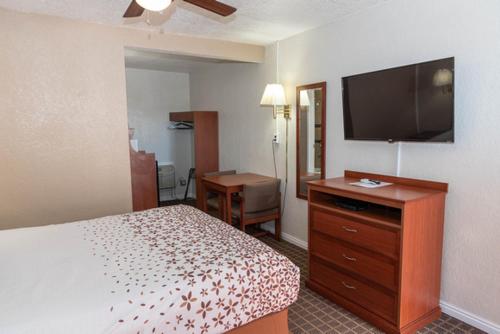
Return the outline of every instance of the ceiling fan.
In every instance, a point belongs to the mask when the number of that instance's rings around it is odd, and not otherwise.
[[[145,9],[153,11],[161,11],[167,8],[174,0],[133,0],[125,12],[123,16],[124,18],[139,17],[142,15]],[[212,12],[225,17],[230,15],[236,11],[236,8],[215,0],[175,0],[178,1],[184,1]]]

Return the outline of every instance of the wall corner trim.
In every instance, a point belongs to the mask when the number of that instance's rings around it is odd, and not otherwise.
[[[456,306],[441,300],[440,305],[443,312],[472,326],[473,326],[490,334],[500,334],[500,325],[492,322],[481,317],[464,310]]]
[[[281,238],[286,241],[305,250],[308,250],[308,243],[289,234],[281,232]]]

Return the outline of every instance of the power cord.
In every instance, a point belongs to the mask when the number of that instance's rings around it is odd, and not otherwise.
[[[278,178],[277,173],[277,169],[275,153],[275,144],[273,139],[272,142],[272,149],[273,159],[275,175],[275,178]]]
[[[283,216],[284,212],[285,212],[286,202],[287,191],[288,179],[288,133],[288,120],[289,119],[285,118],[286,130],[285,136],[286,146],[286,153],[285,155],[286,161],[285,179],[284,193],[283,200],[282,211],[281,215]]]
[[[285,210],[286,203],[287,187],[288,182],[288,178],[286,175],[285,180],[284,191],[284,195],[282,199],[282,206],[281,215],[283,215]],[[272,140],[272,145],[273,161],[275,174],[275,178],[278,178],[277,167],[276,161],[275,144],[274,140]],[[287,136],[288,134],[288,122],[287,124]],[[288,154],[286,154],[286,158],[288,159]],[[286,150],[288,150],[288,146],[287,144]]]
[[[285,209],[286,204],[287,188],[287,183],[289,182],[285,181],[284,194],[283,199],[282,210],[281,215],[283,216]]]

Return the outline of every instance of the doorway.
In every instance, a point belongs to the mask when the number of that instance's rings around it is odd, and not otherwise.
[[[150,176],[138,175],[132,169],[132,191],[141,194],[133,197],[138,199],[151,198],[148,203],[133,207],[135,211],[153,207],[183,203],[192,205],[196,203],[195,167],[196,163],[195,154],[195,133],[192,123],[179,124],[178,122],[171,122],[170,114],[175,113],[192,111],[190,98],[191,76],[194,72],[200,71],[209,66],[214,66],[224,61],[220,60],[188,56],[174,55],[151,50],[133,49],[125,48],[125,66],[129,133],[133,134],[130,139],[131,159],[137,159],[135,152],[139,153],[154,155],[154,167],[150,161],[150,167],[142,167],[143,171],[149,171]],[[152,183],[156,189],[156,199],[153,204]],[[149,186],[144,185],[149,182]]]

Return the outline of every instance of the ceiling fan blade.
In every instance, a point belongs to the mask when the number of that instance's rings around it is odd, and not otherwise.
[[[143,14],[144,10],[144,8],[137,4],[138,3],[134,0],[132,0],[131,4],[129,6],[123,16],[125,18],[135,17],[139,17]]]
[[[233,7],[220,2],[215,0],[184,0],[184,1],[212,12],[225,17],[230,15],[234,13],[237,9]]]

